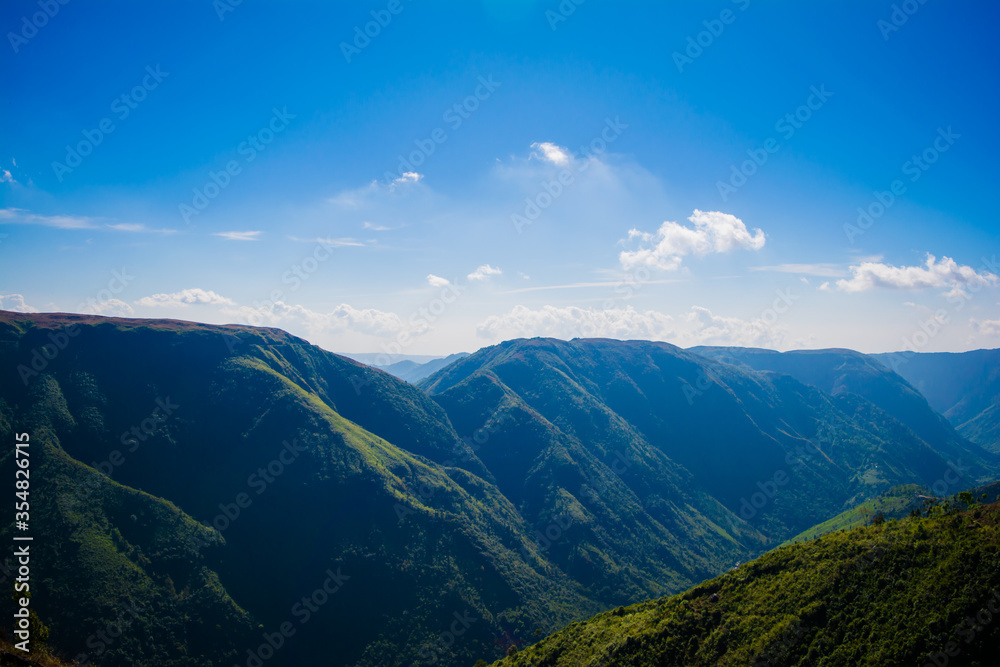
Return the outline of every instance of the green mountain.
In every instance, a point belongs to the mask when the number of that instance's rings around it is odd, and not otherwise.
[[[172,665],[247,664],[281,644],[270,664],[403,665],[432,657],[442,664],[457,664],[495,649],[494,638],[508,632],[552,631],[572,619],[601,609],[574,581],[540,557],[520,514],[496,489],[478,458],[455,432],[441,408],[415,388],[388,375],[320,350],[280,331],[166,321],[123,320],[71,315],[22,315],[0,313],[0,366],[8,374],[0,389],[0,438],[13,443],[13,433],[29,433],[36,491],[31,514],[38,559],[32,574],[34,609],[51,631],[49,642],[65,658],[83,654],[100,665]],[[112,643],[96,637],[110,625],[130,628]],[[6,447],[3,461],[13,480],[13,450]],[[6,524],[0,538],[9,540],[15,526]],[[284,641],[279,634],[283,626],[295,634]],[[441,639],[460,630],[461,641]]]
[[[932,518],[912,518],[826,535],[815,540],[783,547],[679,595],[606,612],[586,622],[574,624],[529,648],[511,651],[496,667],[603,667],[692,665],[812,665],[835,666],[881,665],[996,666],[1000,626],[1000,505],[995,504],[959,513],[936,512]]]
[[[854,351],[838,349],[780,352],[749,348],[728,348],[698,347],[691,350],[703,356],[761,371],[785,374],[833,396],[852,394],[862,398],[879,408],[903,424],[937,451],[954,460],[982,462],[983,454],[979,447],[971,447],[940,414],[933,409],[923,395],[903,378],[872,357]]]
[[[947,418],[964,437],[995,453],[1000,453],[1000,350],[978,350],[964,353],[918,353],[906,352],[872,355],[876,359],[903,377],[925,395],[931,406]]]
[[[665,582],[664,589],[696,582],[714,567],[718,571],[782,541],[896,485],[910,483],[934,484],[943,478],[968,484],[989,478],[997,462],[941,425],[940,452],[887,412],[853,392],[831,395],[790,377],[717,362],[661,342],[533,339],[512,341],[480,350],[420,383],[444,407],[459,432],[483,434],[476,453],[493,474],[501,491],[540,534],[560,516],[572,517],[573,524],[551,549],[551,557],[563,570],[602,592],[601,600],[610,602],[658,592],[649,582]],[[904,398],[885,395],[884,404],[922,398],[901,380],[895,381]],[[682,558],[674,545],[689,545],[690,557]],[[676,574],[665,581],[665,565]]]
[[[919,511],[925,508],[925,502],[931,499],[930,490],[918,485],[904,485],[892,489],[877,498],[863,502],[822,523],[812,527],[784,543],[788,544],[811,540],[831,532],[846,530],[868,525],[879,519],[899,519],[909,516],[914,510]]]
[[[997,470],[994,460],[945,428],[946,438],[923,437],[909,424],[855,392],[831,393],[784,375],[721,363],[665,344],[598,340],[518,340],[481,350],[427,377],[420,388],[274,329],[72,315],[0,313],[0,438],[30,437],[33,620],[50,631],[45,642],[57,658],[107,666],[142,664],[180,666],[337,664],[354,666],[465,665],[614,606],[684,590],[896,485],[985,481]],[[18,451],[9,443],[0,459],[13,480]],[[0,577],[10,585],[15,568],[0,561]],[[5,523],[0,536],[10,544],[18,525]],[[13,613],[13,600],[0,596],[3,613]]]

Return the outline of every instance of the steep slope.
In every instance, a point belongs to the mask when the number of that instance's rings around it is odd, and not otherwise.
[[[604,667],[662,665],[844,665],[996,665],[1000,634],[1000,506],[994,505],[959,514],[912,519],[827,535],[814,541],[783,547],[681,595],[603,613],[587,622],[578,623],[496,663],[497,667]]]
[[[534,548],[522,517],[491,483],[479,459],[457,435],[442,410],[417,389],[386,374],[325,352],[280,331],[176,322],[1,313],[0,318],[0,368],[8,376],[0,387],[0,419],[5,443],[12,432],[29,432],[37,451],[46,453],[38,473],[47,480],[37,530],[46,551],[46,574],[33,591],[42,620],[53,629],[49,642],[69,658],[85,649],[89,629],[116,620],[126,600],[150,599],[136,622],[137,633],[115,643],[101,665],[147,663],[143,637],[162,638],[172,660],[155,664],[202,665],[207,660],[248,664],[270,651],[265,639],[287,623],[294,632],[267,664],[403,665],[432,657],[441,664],[459,664],[493,649],[494,638],[508,632],[550,631],[599,607]],[[199,622],[219,638],[217,653],[199,650]],[[462,641],[440,641],[459,618]],[[177,630],[169,619],[198,618]],[[72,584],[92,580],[96,593]],[[146,623],[164,626],[146,635]]]
[[[760,552],[760,535],[773,545],[897,484],[918,482],[930,485],[949,473],[948,462],[908,428],[871,403],[852,394],[833,397],[784,375],[764,374],[716,362],[661,342],[533,339],[513,341],[482,350],[442,370],[421,384],[446,410],[459,432],[475,431],[482,439],[472,445],[505,494],[541,533],[561,513],[574,517],[574,524],[552,549],[552,559],[564,569],[603,588],[609,580],[620,582],[623,594],[646,585],[643,580],[664,580],[664,564],[677,574],[666,580],[665,589],[695,580],[713,566],[719,571],[749,553]],[[971,483],[990,474],[987,469],[969,467],[959,473]],[[657,545],[654,559],[648,546],[632,554],[633,544]],[[690,545],[691,556],[680,557],[675,545]],[[615,513],[622,507],[636,508],[625,517]],[[625,520],[629,534],[615,524]]]
[[[963,353],[918,353],[906,352],[872,355],[876,359],[897,373],[924,394],[932,407],[946,417],[964,437],[995,453],[1000,453],[1000,350],[977,350]]]
[[[951,460],[962,458],[964,462],[982,463],[985,459],[980,447],[971,447],[942,416],[934,411],[924,396],[900,376],[870,356],[849,350],[838,349],[780,352],[749,348],[698,347],[690,350],[700,355],[760,371],[768,371],[790,375],[799,381],[834,396],[850,393],[864,398],[905,425],[935,450]]]

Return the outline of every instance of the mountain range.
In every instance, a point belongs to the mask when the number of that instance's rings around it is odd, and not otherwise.
[[[842,350],[783,355],[704,348],[687,351],[665,343],[601,340],[516,339],[461,357],[414,384],[314,346],[281,330],[172,321],[2,312],[0,316],[0,438],[30,434],[36,564],[32,577],[33,605],[56,655],[102,665],[340,664],[349,665],[469,664],[526,644],[604,610],[689,589],[848,509],[903,484],[918,484],[941,497],[998,477],[1000,457],[965,439],[903,377],[866,356]],[[2,461],[13,477],[14,453],[7,448]],[[5,524],[0,539],[11,539],[15,526]],[[124,628],[115,638],[100,634],[109,627]]]
[[[961,435],[995,453],[1000,453],[1000,350],[979,350],[963,353],[915,353],[909,352],[871,355],[906,380],[926,397],[931,406],[949,420]]]

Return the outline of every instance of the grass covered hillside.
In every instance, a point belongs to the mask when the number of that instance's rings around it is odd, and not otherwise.
[[[33,494],[31,512],[37,556],[32,573],[32,607],[50,630],[48,641],[57,657],[81,657],[106,667],[146,664],[179,667],[253,663],[267,635],[289,622],[296,633],[268,661],[269,665],[318,664],[337,646],[337,665],[405,665],[432,657],[439,664],[463,664],[498,650],[493,640],[507,633],[549,632],[602,608],[534,547],[529,526],[490,481],[490,474],[455,431],[442,409],[419,390],[394,377],[324,351],[281,331],[177,322],[2,313],[0,323],[0,439],[13,443],[13,433],[30,433]],[[457,617],[463,619],[461,641],[440,641]],[[5,449],[2,464],[13,480],[13,449]],[[125,625],[122,635],[105,642],[99,632]],[[9,540],[14,527],[5,523],[0,538]],[[12,602],[0,599],[5,615]]]
[[[783,547],[677,596],[610,611],[559,632],[496,663],[497,667],[632,667],[698,665],[848,666],[867,665],[962,665],[984,667],[997,665],[1000,645],[1000,503],[951,514],[936,510],[930,518],[910,518],[828,535],[809,542]]]

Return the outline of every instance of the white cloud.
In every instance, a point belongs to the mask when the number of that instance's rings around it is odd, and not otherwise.
[[[192,288],[173,293],[160,293],[138,299],[135,303],[140,306],[153,307],[185,307],[191,305],[213,305],[236,306],[235,302],[212,291],[199,288]]]
[[[346,209],[357,210],[380,198],[384,198],[387,193],[394,196],[404,194],[413,190],[414,186],[423,179],[424,175],[417,172],[405,172],[389,181],[384,183],[373,180],[363,187],[355,188],[342,191],[326,201]]]
[[[233,241],[257,241],[262,233],[261,231],[228,231],[226,232],[218,232],[211,234]]]
[[[95,219],[83,216],[50,215],[39,215],[23,209],[13,208],[0,209],[0,224],[34,224],[63,229],[95,229],[100,228],[92,221]]]
[[[488,264],[480,265],[473,273],[468,274],[467,278],[471,281],[483,281],[487,280],[494,275],[502,275],[502,270],[496,267],[494,267]]]
[[[981,335],[988,336],[1000,336],[1000,320],[988,320],[982,321],[972,318],[974,319],[970,319],[970,324],[974,331]]]
[[[126,232],[139,233],[147,233],[170,234],[176,233],[177,230],[168,228],[154,229],[148,228],[145,224],[139,223],[118,223],[104,225],[109,229]]]
[[[695,326],[690,334],[695,344],[778,348],[784,346],[788,333],[783,327],[765,324],[761,319],[748,321],[739,318],[714,315],[708,308],[695,306],[687,317],[687,321]]]
[[[300,323],[313,335],[320,336],[348,331],[375,336],[386,336],[401,332],[404,328],[404,323],[398,315],[374,309],[357,309],[347,304],[341,304],[329,313],[322,313],[297,305],[290,305],[278,300],[272,306],[226,308],[221,311],[225,314],[238,317],[241,321],[256,326],[286,326],[290,323]],[[410,332],[417,335],[426,331],[425,327]]]
[[[434,287],[445,287],[451,284],[450,281],[445,278],[432,274],[428,274],[426,278],[428,284]]]
[[[12,176],[11,172],[7,170],[0,169],[0,183],[18,183]]]
[[[629,230],[629,240],[637,239],[641,242],[638,250],[624,251],[620,254],[620,262],[626,270],[642,266],[647,266],[669,271],[679,270],[685,255],[703,256],[712,253],[724,253],[738,248],[758,250],[765,245],[765,235],[761,229],[757,229],[751,234],[741,220],[732,215],[720,212],[704,212],[696,209],[688,220],[694,223],[693,227],[669,221],[664,222],[655,233],[642,232],[636,229]]]
[[[405,225],[390,226],[373,223],[369,221],[365,221],[362,226],[363,229],[382,232],[383,231],[391,231],[399,229]]]
[[[26,304],[21,294],[11,294],[9,295],[0,295],[0,310],[3,310],[22,313],[35,313],[40,311]]]
[[[965,296],[964,288],[973,286],[980,287],[996,285],[999,277],[986,271],[979,273],[970,266],[958,265],[952,258],[944,257],[939,263],[933,255],[928,254],[925,266],[904,266],[898,267],[871,261],[850,267],[852,275],[850,279],[837,280],[836,285],[840,290],[851,293],[867,291],[879,287],[895,289],[917,289],[938,288],[947,289],[946,296]]]
[[[126,317],[134,314],[134,311],[130,305],[116,298],[111,298],[104,301],[96,302],[92,302],[81,310],[82,313],[114,317]]]
[[[509,312],[503,315],[489,317],[477,327],[477,336],[492,340],[506,340],[511,338],[545,336],[567,339],[579,337],[602,337],[624,339],[664,340],[674,335],[672,328],[672,318],[659,312],[651,311],[640,312],[631,307],[600,310],[590,308],[545,306],[534,310],[518,304]]]
[[[401,176],[393,180],[389,188],[397,187],[408,184],[417,182],[424,178],[424,175],[417,172],[404,172]]]
[[[534,155],[542,159],[558,166],[562,166],[567,165],[570,161],[571,157],[570,153],[567,149],[550,142],[537,142],[531,144],[531,148],[539,150],[541,154],[535,153]]]

